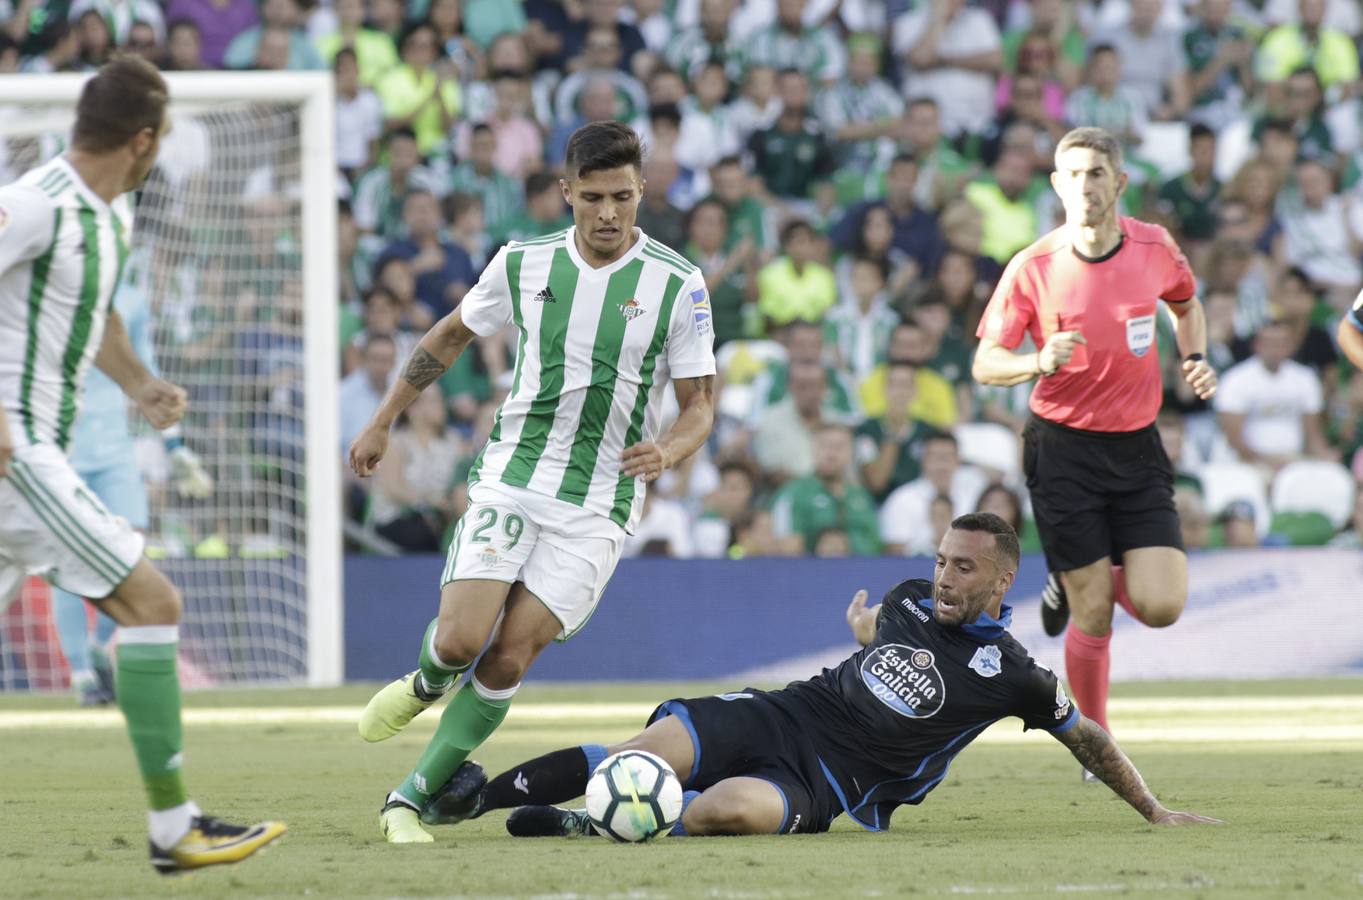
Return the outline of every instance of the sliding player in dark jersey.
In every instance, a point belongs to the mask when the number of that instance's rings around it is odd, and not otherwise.
[[[592,770],[606,756],[629,748],[659,754],[676,770],[686,792],[684,811],[674,835],[821,833],[844,811],[869,831],[887,829],[896,806],[919,803],[943,779],[953,758],[987,727],[1005,716],[1021,717],[1025,728],[1044,728],[1152,824],[1216,823],[1214,819],[1163,808],[1107,732],[1078,713],[1052,672],[1036,663],[1006,631],[1012,610],[1002,602],[1016,575],[1019,553],[1016,533],[999,517],[981,512],[956,518],[939,547],[934,581],[909,580],[891,589],[880,606],[866,609],[864,591],[854,598],[847,617],[864,648],[835,668],[777,691],[746,690],[704,698],[667,701],[656,709],[645,731],[618,746],[586,745],[563,749],[516,766],[489,782],[478,765],[467,762],[422,811],[431,824],[455,822],[498,808],[519,807],[507,820],[508,831],[519,836],[589,834],[586,813],[552,806],[582,795]]]

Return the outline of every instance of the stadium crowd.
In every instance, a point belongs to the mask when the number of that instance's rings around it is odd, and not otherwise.
[[[1122,138],[1128,158],[1124,213],[1167,226],[1196,269],[1220,391],[1210,404],[1197,400],[1179,377],[1169,322],[1160,321],[1166,392],[1159,428],[1180,475],[1176,499],[1188,548],[1286,543],[1359,545],[1363,527],[1363,385],[1333,344],[1333,328],[1363,286],[1363,85],[1358,68],[1363,9],[1355,0],[331,0],[0,0],[0,72],[88,71],[120,47],[172,69],[332,70],[336,87],[341,335],[341,442],[347,445],[369,417],[423,330],[458,303],[499,245],[571,225],[558,180],[568,134],[586,122],[614,118],[633,124],[649,147],[639,226],[701,267],[711,294],[719,365],[718,422],[706,450],[656,483],[626,553],[691,557],[931,553],[952,517],[981,508],[1019,525],[1025,549],[1037,549],[1018,458],[1030,387],[984,388],[970,379],[977,320],[1009,258],[1060,221],[1048,180],[1055,141],[1071,126],[1100,125]],[[346,481],[346,508],[372,546],[438,552],[467,500],[464,479],[511,381],[516,342],[506,333],[476,344],[405,416],[377,478]],[[1357,498],[1342,524],[1291,500],[1339,483]]]

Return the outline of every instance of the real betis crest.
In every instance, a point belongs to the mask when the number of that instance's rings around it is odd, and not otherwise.
[[[627,322],[633,320],[646,312],[645,308],[641,306],[635,298],[631,298],[624,303],[618,305],[618,309]]]

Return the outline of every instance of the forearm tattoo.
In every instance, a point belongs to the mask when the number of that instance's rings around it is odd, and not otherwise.
[[[1058,736],[1081,764],[1148,819],[1157,807],[1158,802],[1146,785],[1141,776],[1107,732],[1094,722],[1084,718],[1071,731]]]
[[[421,346],[417,346],[413,352],[401,376],[418,391],[423,390],[441,376],[448,367]]]

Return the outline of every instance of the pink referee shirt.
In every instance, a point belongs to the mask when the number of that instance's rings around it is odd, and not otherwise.
[[[1052,376],[1039,378],[1030,400],[1031,411],[1048,420],[1077,429],[1104,432],[1131,432],[1146,427],[1156,419],[1162,396],[1156,333],[1157,301],[1186,302],[1196,294],[1196,283],[1190,265],[1164,227],[1121,216],[1122,240],[1117,249],[1101,259],[1084,259],[1073,248],[1063,227],[1052,231],[1016,255],[1007,266],[976,333],[1012,350],[1029,333],[1038,349],[1057,331],[1079,330],[1088,343],[1077,347],[1072,360]]]

